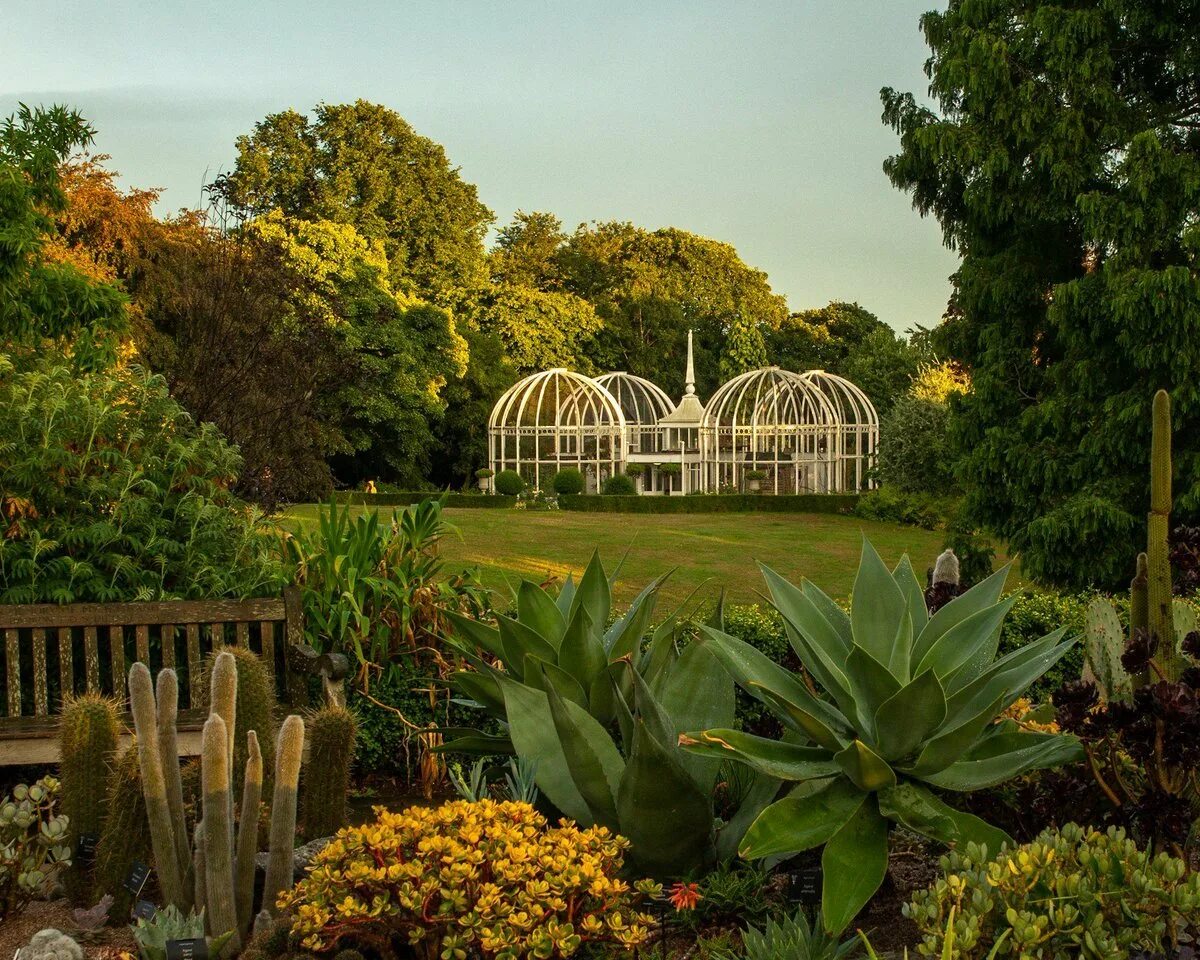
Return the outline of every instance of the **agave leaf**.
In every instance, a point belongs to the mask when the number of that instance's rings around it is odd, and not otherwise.
[[[910,657],[914,638],[913,613],[911,597],[906,599],[906,609],[892,644],[891,656],[887,664],[888,671],[902,684],[908,683],[912,678],[910,673],[911,667]]]
[[[451,638],[469,650],[473,645],[497,657],[503,658],[504,652],[498,629],[450,610],[443,610],[444,614],[454,627],[456,636]]]
[[[569,573],[561,588],[555,601],[561,615],[563,616],[564,622],[568,622],[577,588],[573,575]]]
[[[430,748],[433,753],[461,753],[478,756],[511,755],[515,753],[510,737],[506,734],[502,735],[494,735],[470,728],[456,727],[445,727],[438,730],[443,742]]]
[[[487,673],[464,671],[456,671],[449,679],[450,685],[456,690],[465,694],[485,708],[489,713],[502,719],[504,718],[504,702],[502,693],[494,678]]]
[[[527,655],[524,668],[524,682],[535,689],[548,693],[553,689],[563,698],[587,710],[588,702],[583,689],[575,678],[559,667],[531,655]]]
[[[746,832],[739,849],[740,857],[751,859],[798,853],[826,843],[857,811],[868,795],[840,776],[824,788],[804,797],[785,797],[768,806],[753,822]]]
[[[607,667],[607,657],[593,626],[586,608],[579,606],[573,613],[562,636],[557,659],[558,665],[574,677],[584,690],[589,690],[596,678]]]
[[[852,686],[854,705],[859,719],[860,727],[867,736],[874,736],[874,717],[879,707],[901,689],[901,684],[884,665],[863,648],[855,644],[847,660],[847,675]]]
[[[881,663],[888,663],[891,652],[890,647],[906,607],[905,596],[871,543],[864,536],[862,554],[853,589],[850,615],[854,641]]]
[[[887,868],[888,852],[888,822],[880,814],[874,797],[867,796],[849,819],[826,843],[822,856],[823,885],[822,894],[822,918],[827,932],[836,935],[843,931],[866,904],[882,883]]]
[[[759,567],[767,583],[773,604],[780,614],[807,638],[812,643],[820,647],[827,657],[835,662],[841,662],[849,650],[849,644],[802,588],[796,587],[769,567],[760,563]]]
[[[557,694],[552,687],[547,692],[555,729],[562,743],[567,763],[575,784],[588,806],[593,822],[617,831],[619,827],[615,796],[624,773],[625,764],[607,732],[584,710],[576,708]]]
[[[1002,692],[1008,693],[1001,709],[1013,702],[1036,680],[1071,650],[1078,638],[1072,638],[1055,645],[1065,632],[1065,627],[1005,656],[975,680],[960,690],[952,692],[947,705],[949,718],[970,714]]]
[[[905,772],[921,779],[945,769],[968,753],[1003,709],[1003,704],[1006,694],[1002,693],[991,703],[975,714],[959,721],[957,725],[941,732],[927,742],[911,769],[901,768]]]
[[[816,585],[811,581],[806,579],[802,581],[801,588],[804,594],[822,614],[838,633],[842,640],[843,646],[848,650],[853,641],[853,635],[851,621],[848,613]]]
[[[518,590],[517,605],[519,620],[537,633],[557,651],[566,628],[566,621],[553,600],[541,587],[527,580],[522,580]]]
[[[912,657],[914,662],[920,662],[937,641],[949,630],[967,618],[993,605],[999,601],[1011,564],[1006,565],[942,607],[931,617],[915,641]]]
[[[854,716],[856,706],[851,680],[846,674],[840,654],[838,662],[831,661],[817,645],[811,643],[805,635],[784,617],[785,632],[792,647],[800,660],[819,685],[830,694],[841,711],[848,716]]]
[[[820,747],[804,746],[728,729],[709,729],[679,734],[678,742],[685,752],[715,759],[718,763],[726,759],[738,760],[757,771],[779,780],[800,781],[836,775],[842,771],[828,751]]]
[[[875,716],[875,726],[878,732],[877,742],[881,755],[889,761],[899,760],[913,753],[944,721],[946,714],[946,700],[940,683],[933,670],[926,670],[880,706]]]
[[[759,690],[760,697],[789,726],[831,752],[840,751],[846,744],[850,735],[849,726],[833,708],[804,691],[797,704],[764,688]]]
[[[553,663],[557,661],[557,651],[535,631],[518,621],[502,615],[497,615],[497,621],[504,652],[504,663],[517,679],[524,679],[524,666],[526,655],[532,655],[541,660]]]
[[[595,550],[573,596],[569,615],[566,618],[568,624],[578,606],[583,606],[587,611],[592,624],[601,625],[607,623],[611,606],[611,595],[610,584],[603,568],[598,550]]]
[[[669,571],[647,584],[631,604],[624,615],[612,624],[605,633],[603,642],[610,662],[639,653],[643,638],[650,628],[659,590],[663,582],[670,576]],[[602,625],[606,621],[594,621]]]
[[[990,663],[994,655],[1001,625],[1016,600],[1015,595],[965,618],[946,631],[928,650],[921,659],[916,669],[918,673],[931,668],[941,677],[947,677],[986,651],[990,644],[991,654],[986,661]]]
[[[633,695],[631,704],[635,718],[645,724],[651,736],[669,750],[676,750],[679,731],[675,727],[671,718],[640,675],[628,661],[621,661],[625,677],[630,681]]]
[[[896,783],[896,775],[888,763],[861,740],[855,740],[843,750],[834,755],[834,759],[849,779],[862,791],[874,791]]]
[[[649,733],[644,722],[636,719],[632,747],[617,794],[617,805],[622,835],[631,840],[631,851],[638,869],[656,877],[686,874],[701,870],[711,862],[715,854],[714,824],[709,797],[700,791],[669,750]]]
[[[1004,844],[1012,845],[1012,838],[1006,833],[975,816],[950,807],[925,788],[910,781],[880,791],[878,798],[879,808],[882,815],[924,836],[949,844],[965,845],[972,842],[985,846],[991,855],[996,855]]]
[[[893,570],[892,576],[905,595],[913,621],[914,637],[919,636],[929,619],[923,588],[912,566],[909,556],[906,552]]]
[[[503,690],[511,740],[517,754],[536,764],[536,782],[543,794],[566,816],[584,825],[591,824],[591,811],[575,782],[567,762],[562,742],[556,730],[546,694],[506,677],[497,679]]]
[[[639,671],[652,689],[658,692],[668,673],[670,667],[678,658],[679,653],[675,638],[678,622],[673,615],[655,629],[648,645],[641,658]]]
[[[600,671],[594,678],[588,690],[588,699],[590,712],[601,724],[608,724],[616,717],[617,703],[620,699],[614,676],[614,671],[623,671],[622,664],[610,664]]]
[[[702,644],[691,643],[666,674],[660,698],[663,709],[673,722],[672,733],[677,737],[682,731],[692,729],[729,728],[735,724],[736,694],[734,683],[710,649]],[[698,755],[688,754],[680,757],[680,761],[701,787],[709,793],[714,788],[721,763]]]
[[[985,758],[960,760],[940,772],[924,776],[924,781],[939,788],[959,792],[967,792],[992,786],[1035,769],[1042,769],[1080,760],[1086,756],[1077,738],[1057,735],[1044,739],[1031,737],[1028,745]]]

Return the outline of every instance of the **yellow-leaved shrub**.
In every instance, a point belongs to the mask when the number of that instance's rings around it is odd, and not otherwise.
[[[646,897],[661,895],[661,887],[648,880],[631,885],[618,877],[629,841],[600,826],[582,831],[568,821],[554,828],[528,803],[453,801],[437,807],[411,807],[398,814],[377,806],[375,822],[345,829],[316,857],[309,875],[280,897],[279,906],[293,913],[292,936],[309,950],[322,953],[353,942],[385,948],[398,941],[409,943],[424,957],[463,960],[471,953],[498,960],[567,958],[585,942],[606,943],[631,949],[645,942],[654,919],[637,908]]]

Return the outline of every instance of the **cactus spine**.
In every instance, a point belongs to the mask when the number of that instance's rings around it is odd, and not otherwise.
[[[291,715],[284,722],[280,730],[276,748],[274,787],[270,836],[270,852],[263,893],[263,907],[275,915],[279,894],[294,884],[293,851],[296,822],[297,789],[304,742],[304,722],[298,715]]]
[[[250,730],[247,735],[248,743],[247,747],[248,755],[246,763],[235,862],[235,892],[239,933],[244,937],[249,935],[254,920],[253,905],[256,853],[263,778],[263,759],[255,731]]]
[[[1186,665],[1176,651],[1172,604],[1172,585],[1168,538],[1172,491],[1171,419],[1169,395],[1162,389],[1154,395],[1151,453],[1150,511],[1148,517],[1147,540],[1147,612],[1148,628],[1158,643],[1157,660],[1165,678],[1176,681]]]
[[[331,836],[346,822],[346,804],[351,766],[354,754],[357,726],[354,715],[343,706],[331,705],[317,712],[311,719],[309,725],[310,756],[309,761],[312,768],[322,771],[322,775],[306,782],[304,795],[303,814],[304,833],[309,839]]]
[[[165,902],[186,907],[189,903],[180,875],[163,765],[157,734],[157,711],[150,674],[145,664],[138,662],[131,668],[129,676],[129,694],[137,737],[137,745],[142,784],[159,882]],[[177,758],[172,757],[169,762],[177,764]]]
[[[157,736],[164,777],[181,880],[186,890],[191,864],[191,853],[189,849],[184,812],[181,774],[178,762],[177,726],[178,706],[178,683],[175,671],[168,669],[159,672],[156,684],[157,702]]]
[[[110,789],[120,729],[116,704],[110,699],[94,694],[85,694],[78,697],[69,697],[65,700],[59,723],[60,770],[63,812],[69,819],[69,842],[72,851],[78,850],[81,835],[90,835],[98,842],[102,832],[103,816]],[[90,865],[80,862],[73,867],[67,878],[68,886],[75,898],[89,898]]]
[[[231,813],[229,739],[225,722],[219,714],[213,712],[205,723],[202,736],[202,798],[206,909],[210,932],[216,937],[232,930],[231,949],[236,953],[240,947],[236,906],[233,885],[233,827]]]

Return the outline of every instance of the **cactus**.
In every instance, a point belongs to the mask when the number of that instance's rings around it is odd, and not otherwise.
[[[229,737],[225,721],[218,712],[209,715],[202,732],[202,797],[204,830],[202,834],[205,878],[205,904],[211,932],[218,935],[232,930],[231,947],[235,953],[241,948],[234,891],[234,870],[231,852],[233,848],[233,826],[231,812],[229,756]]]
[[[145,664],[138,662],[133,664],[129,674],[129,696],[135,725],[140,772],[159,884],[165,903],[190,905],[190,896],[186,895],[180,873],[163,765],[157,733],[157,710],[150,674]],[[175,764],[178,758],[172,757],[168,762]]]
[[[958,586],[960,581],[960,565],[957,557],[952,549],[945,549],[936,559],[932,575],[932,584],[948,583]]]
[[[232,775],[231,759],[235,751],[234,737],[236,726],[236,716],[238,677],[237,664],[233,654],[227,651],[223,651],[214,658],[211,674],[210,687],[210,716],[215,715],[221,717],[227,733],[226,774],[232,784]]]
[[[69,844],[73,852],[78,851],[80,838],[90,834],[98,844],[103,826],[103,816],[111,785],[112,773],[117,751],[120,726],[116,702],[108,698],[91,693],[65,699],[59,722],[60,771],[62,810],[69,819]],[[67,886],[74,900],[84,900],[90,897],[92,865],[77,860],[67,875]]]
[[[97,850],[94,872],[97,888],[114,896],[112,916],[128,916],[132,904],[130,895],[122,885],[134,860],[149,862],[151,855],[149,826],[142,794],[136,740],[118,759],[114,765],[104,808],[106,812]]]
[[[1120,660],[1125,646],[1125,636],[1117,611],[1110,602],[1098,598],[1088,606],[1085,619],[1085,662],[1091,676],[1085,674],[1085,678],[1094,682],[1101,697],[1105,702],[1128,701],[1133,688],[1132,679]]]
[[[204,826],[202,818],[196,825],[193,842],[193,881],[194,887],[193,894],[194,908],[198,911],[204,911],[206,907],[206,887],[207,879],[204,852]]]
[[[235,862],[235,893],[239,933],[244,937],[249,934],[254,918],[253,908],[255,864],[263,778],[263,760],[255,731],[251,730],[247,733],[248,743],[248,757],[246,763]]]
[[[303,809],[304,835],[310,839],[326,837],[336,833],[346,823],[346,805],[352,761],[354,756],[357,726],[354,715],[344,707],[334,705],[325,707],[313,715],[309,723],[310,761],[311,768],[321,771],[321,775],[306,782]]]
[[[19,960],[83,960],[84,954],[80,945],[69,936],[56,929],[48,928],[40,931],[33,936],[29,943],[18,951]]]
[[[247,759],[247,733],[252,730],[256,732],[263,758],[265,774],[269,775],[273,765],[275,740],[277,733],[276,715],[278,706],[273,678],[262,658],[246,647],[228,647],[221,653],[232,658],[236,667],[236,693],[234,709],[233,768],[235,795],[242,787],[242,777]],[[206,691],[201,706],[210,707],[211,692]],[[207,664],[210,674],[215,664],[216,656],[211,656]]]
[[[1169,395],[1162,389],[1154,395],[1151,452],[1150,508],[1147,529],[1147,626],[1158,645],[1156,661],[1167,680],[1178,680],[1186,664],[1176,650],[1172,607],[1172,580],[1169,559],[1169,529],[1172,495],[1171,417]]]
[[[177,729],[178,707],[178,682],[174,670],[166,669],[159,672],[156,684],[157,718],[157,735],[160,759],[162,765],[180,878],[185,888],[191,865],[191,854],[188,843],[184,812],[182,782],[178,757]]]
[[[293,850],[296,827],[296,809],[298,782],[304,742],[304,722],[298,715],[292,715],[287,718],[281,727],[276,747],[275,776],[270,834],[270,851],[263,893],[263,907],[274,915],[279,894],[294,884],[294,870]]]

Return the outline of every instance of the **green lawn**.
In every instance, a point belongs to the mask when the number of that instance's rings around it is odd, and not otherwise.
[[[479,566],[485,585],[499,590],[523,577],[537,581],[580,574],[595,547],[610,567],[629,549],[617,588],[618,599],[627,602],[652,578],[674,567],[675,572],[662,591],[667,600],[681,601],[697,588],[712,596],[723,585],[731,602],[755,602],[763,585],[755,561],[764,562],[794,581],[806,577],[837,598],[849,594],[859,558],[861,536],[865,534],[890,564],[907,551],[920,577],[940,551],[943,533],[834,515],[750,513],[720,514],[604,514],[468,509],[447,509],[446,516],[460,530],[461,538],[447,541],[443,550],[448,563],[456,567]],[[283,517],[284,524],[311,522],[317,507],[302,505],[291,508]]]

